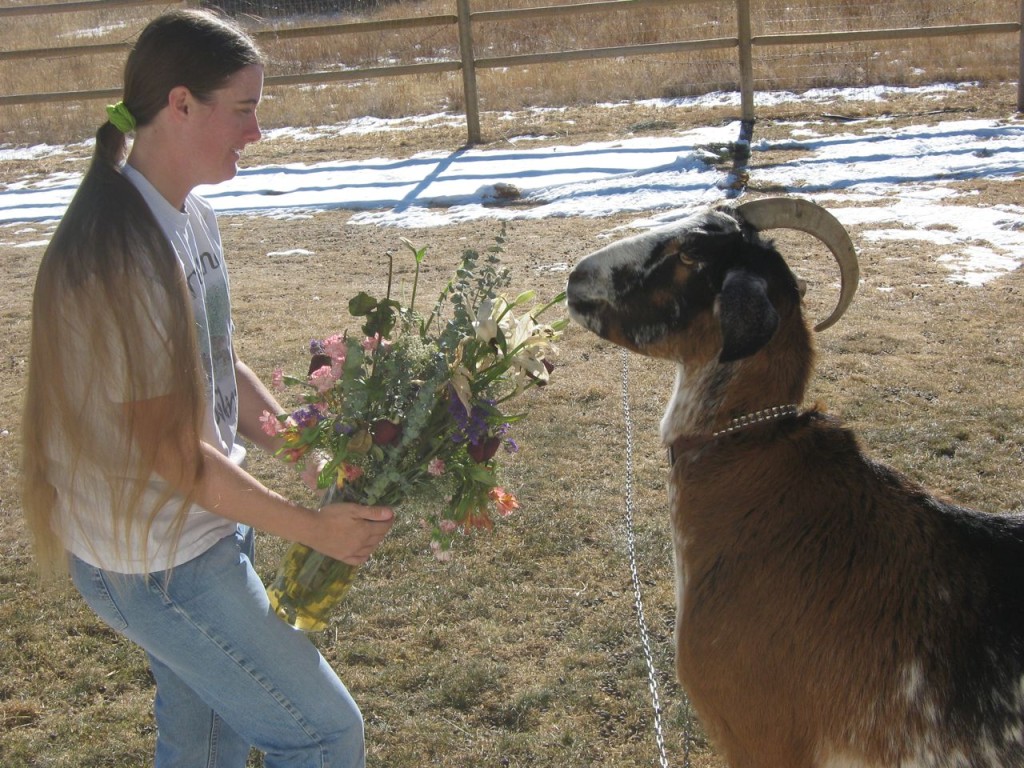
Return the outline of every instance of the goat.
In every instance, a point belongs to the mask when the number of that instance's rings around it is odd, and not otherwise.
[[[803,286],[761,230],[784,226],[808,231],[827,244],[840,264],[843,285],[839,304],[819,330],[835,322],[851,302],[859,274],[851,238],[830,213],[807,201],[779,198],[707,210],[671,225],[615,242],[583,258],[570,274],[567,289],[570,317],[590,331],[631,351],[677,363],[676,385],[659,430],[671,456],[670,494],[676,582],[676,672],[712,742],[733,768],[1001,768],[1024,766],[1024,516],[982,514],[936,498],[903,475],[868,458],[851,431],[816,409],[799,410],[812,369],[812,336],[802,308]]]

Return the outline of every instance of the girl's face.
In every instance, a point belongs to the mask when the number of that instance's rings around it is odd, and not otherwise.
[[[263,66],[250,64],[234,74],[224,87],[213,92],[207,102],[195,101],[194,142],[195,151],[192,162],[196,177],[195,184],[213,184],[233,178],[237,173],[240,156],[245,146],[260,139],[261,135],[256,112],[261,97],[263,82]]]

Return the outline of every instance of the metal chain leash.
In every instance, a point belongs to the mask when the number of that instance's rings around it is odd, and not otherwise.
[[[634,593],[634,604],[638,622],[641,642],[647,668],[654,717],[653,721],[661,768],[669,768],[661,719],[662,709],[660,704],[659,689],[644,611],[641,584],[637,566],[636,545],[633,512],[633,438],[628,386],[628,352],[622,349],[622,403],[625,426],[626,453],[625,510],[627,547]],[[684,698],[687,715],[684,737],[684,768],[690,768],[690,745],[691,741],[689,707],[688,701]]]

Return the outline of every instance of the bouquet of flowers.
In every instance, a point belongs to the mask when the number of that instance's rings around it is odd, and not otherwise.
[[[466,251],[456,272],[425,317],[415,311],[416,287],[425,250],[402,238],[416,260],[412,292],[407,308],[391,297],[392,263],[385,297],[378,299],[362,291],[348,302],[351,315],[362,319],[361,335],[340,334],[311,342],[309,374],[301,379],[275,371],[274,387],[299,387],[301,404],[288,415],[263,414],[263,429],[284,438],[283,458],[302,468],[306,483],[323,491],[323,503],[340,500],[364,504],[394,506],[419,496],[441,505],[426,516],[431,548],[438,559],[447,559],[456,536],[475,528],[492,528],[492,511],[503,517],[519,507],[516,497],[501,486],[497,470],[499,451],[518,450],[510,430],[522,416],[506,413],[507,404],[527,389],[546,384],[552,371],[553,342],[568,322],[565,318],[543,325],[539,317],[564,299],[564,292],[543,305],[534,305],[534,292],[527,291],[510,300],[501,294],[510,284],[509,270],[500,265],[502,236],[483,258],[474,250]],[[313,631],[325,628],[330,611],[344,597],[358,569],[296,543],[286,553],[267,592],[278,616],[299,629]]]

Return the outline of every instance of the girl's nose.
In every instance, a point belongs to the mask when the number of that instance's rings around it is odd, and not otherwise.
[[[246,143],[253,143],[260,140],[262,135],[258,120],[254,115],[253,117],[251,123],[246,132],[245,137]]]

